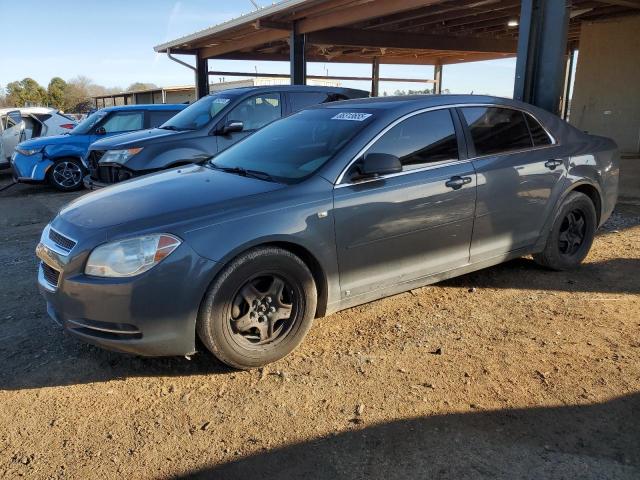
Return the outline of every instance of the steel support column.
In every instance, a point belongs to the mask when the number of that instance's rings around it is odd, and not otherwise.
[[[572,49],[569,54],[566,63],[566,70],[563,91],[563,96],[561,106],[562,106],[561,115],[563,119],[567,120],[569,112],[570,102],[571,86],[573,79],[573,69],[575,62],[575,58],[576,50]]]
[[[306,57],[305,50],[306,38],[305,34],[299,34],[297,24],[294,22],[290,38],[290,81],[292,85],[306,85]]]
[[[515,99],[530,103],[554,113],[558,113],[562,93],[565,68],[564,60],[567,46],[567,34],[569,18],[569,7],[566,1],[552,0],[522,0],[520,20],[514,95]]]
[[[195,73],[196,87],[196,94],[197,100],[209,94],[208,75],[208,62],[206,58],[202,58],[199,53],[196,57],[196,69]]]
[[[372,62],[372,66],[371,89],[371,97],[375,97],[379,96],[379,81],[380,77],[379,72],[380,68],[379,57],[373,57]]]
[[[434,65],[434,84],[433,93],[438,95],[441,94],[442,90],[442,80],[443,66],[441,65]]]

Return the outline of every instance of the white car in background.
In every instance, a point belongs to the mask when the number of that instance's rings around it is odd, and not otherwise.
[[[8,108],[0,109],[0,169],[8,167],[10,158],[18,143],[32,138],[56,135],[67,133],[77,125],[76,120],[61,113],[55,109],[46,107],[25,107],[23,108]]]

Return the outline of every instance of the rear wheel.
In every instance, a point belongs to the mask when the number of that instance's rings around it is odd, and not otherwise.
[[[311,326],[316,311],[317,293],[312,274],[302,260],[287,250],[273,247],[261,247],[249,251],[236,258],[225,268],[211,286],[200,309],[197,324],[198,335],[207,348],[221,361],[235,368],[246,369],[258,367],[281,359],[297,347]]]
[[[544,249],[541,253],[534,255],[534,260],[541,265],[554,270],[565,270],[576,268],[585,258],[591,247],[597,226],[597,217],[594,205],[590,198],[581,192],[572,192],[567,197],[558,211]]]
[[[48,181],[53,187],[61,191],[71,191],[80,189],[82,186],[82,182],[84,170],[79,160],[71,158],[65,158],[56,161],[53,166],[50,167],[48,174]]]

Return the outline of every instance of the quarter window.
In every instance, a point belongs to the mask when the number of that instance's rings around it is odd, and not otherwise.
[[[269,94],[257,95],[243,101],[232,110],[228,115],[228,121],[241,121],[244,125],[244,131],[250,131],[259,129],[271,122],[281,117],[281,105],[280,94]]]
[[[514,109],[491,107],[466,107],[461,110],[469,127],[475,148],[475,152],[477,156],[494,154],[530,148],[533,146],[525,118],[524,113]]]
[[[445,109],[422,113],[412,116],[393,127],[374,143],[367,153],[385,153],[394,155],[400,159],[404,170],[416,169],[427,165],[436,162],[458,159],[458,145],[455,130],[450,111]]]
[[[550,137],[540,124],[539,122],[534,119],[531,115],[525,114],[526,119],[532,138],[534,146],[540,146],[549,145],[552,143]]]

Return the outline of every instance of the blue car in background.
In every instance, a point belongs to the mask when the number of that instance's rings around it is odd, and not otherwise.
[[[20,143],[16,148],[11,158],[11,165],[14,178],[17,182],[28,183],[48,183],[57,189],[63,191],[69,191],[81,188],[83,176],[87,173],[86,156],[90,145],[96,140],[110,136],[139,130],[155,128],[161,125],[187,106],[186,104],[152,104],[150,105],[133,105],[109,107],[94,112],[67,134],[33,139]]]

